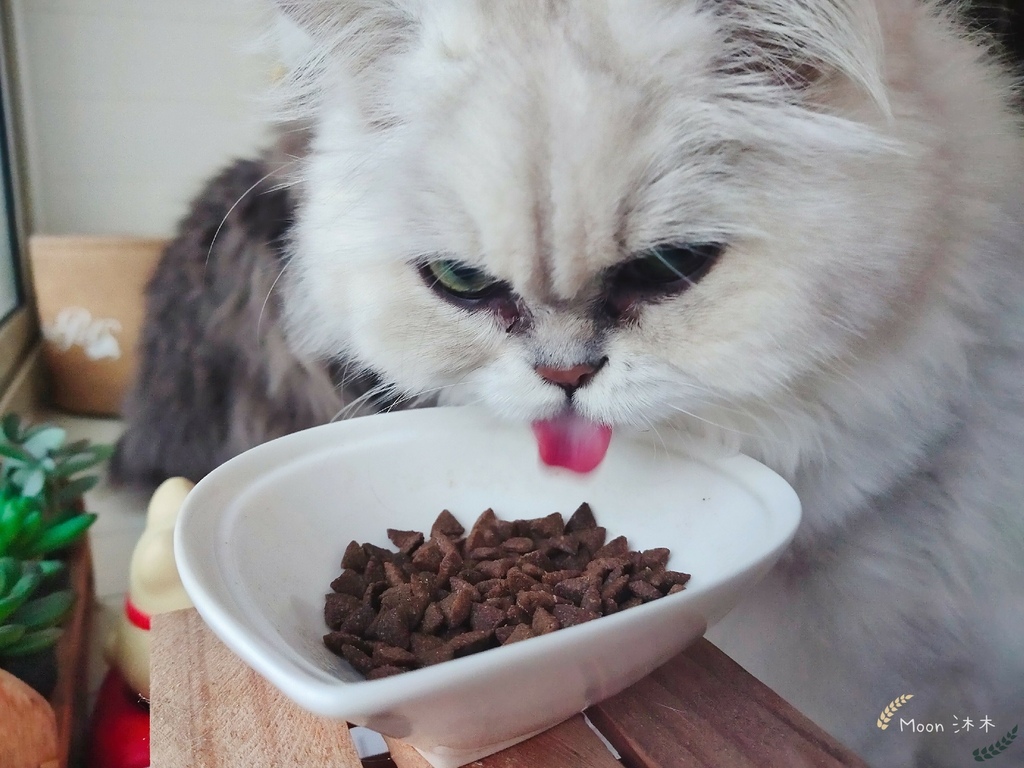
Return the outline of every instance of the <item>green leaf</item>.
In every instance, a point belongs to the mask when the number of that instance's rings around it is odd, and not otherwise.
[[[96,462],[101,462],[110,458],[114,452],[114,446],[109,444],[95,444],[90,447],[93,457]]]
[[[27,630],[32,631],[58,625],[69,613],[75,601],[74,593],[70,590],[62,590],[25,603],[8,618],[10,623],[24,626]]]
[[[0,442],[0,455],[10,460],[20,463],[31,463],[35,461],[35,457],[19,446],[13,443],[8,443]]]
[[[40,560],[36,562],[42,574],[43,579],[47,580],[66,570],[63,562],[56,560]]]
[[[0,511],[0,553],[6,553],[9,545],[15,538],[20,530],[20,515],[18,510],[13,504],[9,503]]]
[[[23,574],[5,598],[0,599],[0,623],[4,622],[9,616],[26,602],[38,586],[42,579],[41,570],[37,567],[23,567]]]
[[[71,476],[94,467],[101,463],[104,459],[91,456],[71,459],[58,463],[52,473],[56,477],[62,478]]]
[[[80,538],[97,517],[94,513],[87,513],[75,517],[53,526],[46,530],[36,541],[30,551],[30,556],[37,556],[45,554],[53,550],[65,547]]]
[[[65,429],[49,425],[45,425],[33,430],[23,444],[25,450],[37,458],[41,459],[64,444],[67,436]]]
[[[5,656],[10,657],[26,655],[40,651],[54,644],[63,632],[61,628],[47,628],[25,634],[21,639],[10,645],[1,652]]]
[[[0,627],[0,654],[8,646],[19,641],[25,632],[25,628],[19,625],[6,625]]]
[[[24,516],[21,522],[20,529],[14,539],[9,543],[9,550],[12,555],[24,557],[31,556],[31,551],[43,528],[42,512],[35,509]]]
[[[68,503],[76,500],[82,496],[97,485],[99,481],[99,477],[94,475],[77,478],[62,486],[56,495],[56,499],[58,503]]]
[[[21,569],[19,561],[11,557],[0,558],[0,597],[5,596],[14,585],[21,575]]]
[[[3,434],[6,439],[13,442],[19,442],[20,434],[20,419],[16,413],[7,413],[0,422],[0,429],[2,429]]]
[[[45,483],[45,473],[40,468],[35,468],[25,476],[25,479],[21,482],[22,488],[22,494],[27,497],[35,497],[42,491]]]

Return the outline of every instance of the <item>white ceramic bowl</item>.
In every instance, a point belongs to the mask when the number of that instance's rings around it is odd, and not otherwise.
[[[801,513],[797,496],[786,482],[766,467],[743,455],[707,464],[671,453],[663,447],[614,438],[605,462],[591,475],[582,476],[540,466],[530,428],[499,424],[473,408],[440,408],[365,417],[316,428],[270,442],[229,461],[200,482],[187,499],[176,529],[175,550],[183,584],[203,618],[224,643],[292,700],[312,712],[366,726],[416,746],[437,767],[453,768],[526,738],[627,687],[676,655],[737,603],[746,589],[767,572],[794,534]],[[626,535],[633,549],[666,546],[673,552],[668,567],[693,574],[686,591],[608,617],[526,641],[381,680],[366,681],[324,647],[323,596],[340,570],[340,557],[351,539],[387,546],[386,528],[427,530],[440,510],[449,509],[468,527],[487,506],[506,519],[542,516],[557,510],[567,516],[585,500],[611,536]]]

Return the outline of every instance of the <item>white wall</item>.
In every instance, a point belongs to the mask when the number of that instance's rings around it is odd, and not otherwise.
[[[268,7],[259,0],[9,0],[14,26],[32,212],[31,230],[48,234],[115,234],[167,236],[205,180],[232,157],[251,155],[267,142],[265,109],[260,100],[270,86],[276,61],[257,52],[256,42]]]

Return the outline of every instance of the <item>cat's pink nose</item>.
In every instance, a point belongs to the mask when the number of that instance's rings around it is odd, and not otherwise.
[[[545,380],[562,388],[570,394],[590,381],[606,360],[602,360],[596,364],[584,363],[565,368],[559,368],[541,365],[535,367],[536,372]]]

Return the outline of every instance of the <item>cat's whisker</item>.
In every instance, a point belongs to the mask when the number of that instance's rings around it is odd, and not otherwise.
[[[770,435],[757,434],[737,429],[721,424],[700,416],[679,406],[668,404],[669,408],[710,426],[727,432],[754,439],[759,440],[767,438],[771,440]]]
[[[218,238],[229,217],[241,202],[261,184],[269,178],[280,172],[283,168],[294,163],[289,163],[281,168],[274,168],[268,172],[249,187],[229,208],[216,229],[212,238],[207,252],[205,266],[208,267],[210,259]]]
[[[351,412],[369,402],[373,399],[394,389],[394,385],[389,383],[380,383],[375,385],[346,405],[340,409],[330,422],[331,423],[348,418]]]
[[[271,285],[268,291],[258,316],[256,327],[256,337],[258,342],[260,338],[260,331],[263,318],[271,296],[278,283],[290,264],[287,260],[284,265]]]

